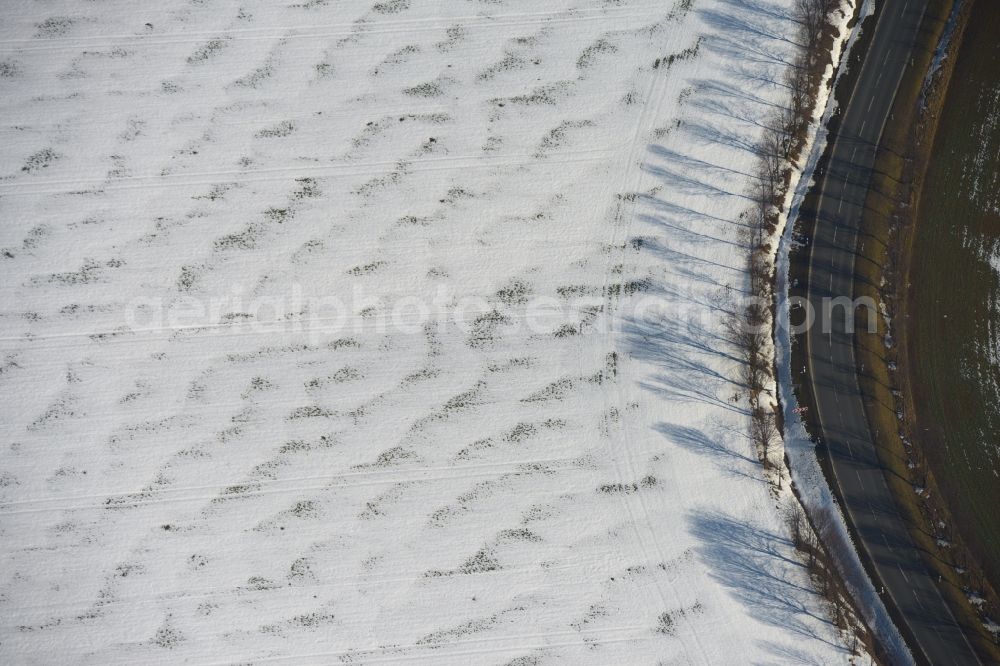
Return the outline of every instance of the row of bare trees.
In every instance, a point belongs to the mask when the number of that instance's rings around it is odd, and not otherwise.
[[[763,465],[768,469],[772,467],[771,455],[779,435],[777,416],[769,400],[762,400],[768,392],[766,387],[773,375],[773,362],[769,340],[773,318],[773,237],[789,184],[792,164],[803,148],[828,56],[827,46],[831,41],[830,21],[832,13],[839,8],[840,0],[794,0],[791,18],[798,32],[794,40],[800,47],[791,66],[787,70],[785,82],[790,93],[788,103],[766,120],[761,138],[756,145],[757,164],[754,183],[750,192],[751,207],[744,215],[748,228],[748,267],[751,297],[748,304],[735,314],[729,326],[729,333],[742,357],[741,381],[748,390],[752,421],[751,436]]]
[[[828,58],[828,47],[832,43],[831,16],[841,6],[841,0],[793,0],[792,19],[799,32],[794,40],[800,47],[794,61],[787,71],[785,81],[789,94],[788,104],[775,112],[765,121],[762,135],[756,146],[757,162],[754,183],[750,192],[751,207],[743,215],[747,228],[747,263],[750,285],[750,303],[734,310],[726,331],[741,355],[740,380],[749,393],[751,422],[750,435],[762,464],[772,480],[780,489],[782,473],[772,456],[779,457],[780,425],[768,388],[774,372],[770,336],[772,331],[774,300],[774,272],[772,243],[789,185],[793,164],[803,150]],[[836,625],[854,636],[854,652],[862,642],[870,656],[879,653],[838,573],[830,551],[825,545],[833,527],[830,515],[812,524],[799,504],[792,502],[788,525],[795,547],[799,550],[819,594],[829,603],[831,616]]]
[[[836,564],[826,544],[836,541],[833,517],[829,514],[821,514],[810,521],[799,504],[793,504],[786,516],[787,525],[795,548],[802,554],[806,568],[817,592],[828,605],[830,617],[837,628],[849,633],[853,638],[852,652],[859,653],[858,648],[863,645],[868,655],[885,660],[885,656],[871,633],[865,626],[853,604],[852,598],[837,570]]]

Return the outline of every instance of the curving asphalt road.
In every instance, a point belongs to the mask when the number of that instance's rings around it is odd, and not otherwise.
[[[879,143],[906,67],[917,44],[919,27],[929,0],[890,0],[883,6],[848,102],[842,111],[840,125],[831,139],[829,164],[819,183],[818,217],[809,259],[808,298],[818,319],[807,332],[808,368],[819,423],[848,518],[877,575],[876,586],[884,586],[883,599],[897,609],[906,627],[901,627],[917,660],[937,664],[980,664],[978,659],[936,587],[936,577],[928,572],[889,491],[874,447],[857,378],[852,327],[845,331],[845,307],[824,311],[824,298],[843,296],[853,298],[854,270],[861,217]]]

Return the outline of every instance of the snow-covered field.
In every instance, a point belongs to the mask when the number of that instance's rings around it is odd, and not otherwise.
[[[788,0],[327,1],[236,3],[218,0],[64,2],[6,2],[0,20],[0,321],[2,326],[0,492],[0,661],[7,663],[419,663],[438,664],[843,663],[848,659],[785,535],[781,514],[746,436],[746,404],[718,306],[746,287],[739,233],[759,123],[783,99],[782,66],[791,51]]]

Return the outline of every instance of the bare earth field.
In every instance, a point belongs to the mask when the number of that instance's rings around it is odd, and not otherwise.
[[[939,123],[914,230],[910,277],[908,335],[918,433],[933,473],[962,534],[979,557],[991,580],[1000,581],[1000,524],[996,519],[996,507],[1000,505],[1000,268],[1000,46],[995,38],[1000,26],[1000,7],[988,2],[976,2],[963,39]]]

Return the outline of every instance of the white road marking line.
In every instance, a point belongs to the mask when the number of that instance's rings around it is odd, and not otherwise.
[[[860,472],[856,470],[856,475],[863,489],[865,488],[865,486],[862,479],[860,475]]]
[[[902,569],[901,565],[897,562],[897,566],[902,576],[903,576],[907,583],[911,583],[908,577]]]

